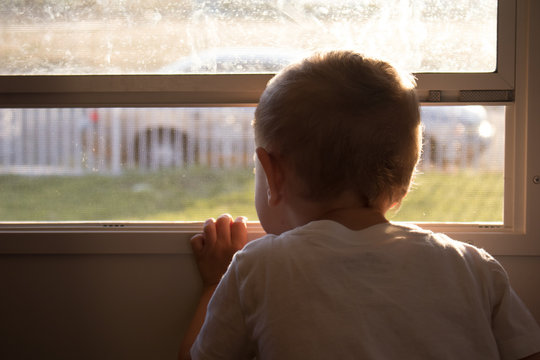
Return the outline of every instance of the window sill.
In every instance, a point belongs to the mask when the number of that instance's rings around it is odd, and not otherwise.
[[[202,222],[149,223],[111,222],[98,223],[88,222],[86,223],[62,223],[58,224],[38,223],[8,223],[0,225],[0,254],[42,254],[46,255],[61,254],[181,254],[187,255],[191,254],[189,238],[202,229]],[[540,241],[529,234],[505,228],[501,225],[477,224],[418,224],[424,228],[436,232],[443,232],[455,239],[483,248],[493,255],[532,256],[540,256]],[[265,233],[258,222],[248,222],[249,239],[253,239],[263,236]]]

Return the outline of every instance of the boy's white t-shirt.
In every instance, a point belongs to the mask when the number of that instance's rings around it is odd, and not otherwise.
[[[311,223],[278,236],[267,235],[246,245],[244,249],[236,254],[227,272],[220,283],[209,305],[206,320],[192,349],[193,359],[251,359],[254,355],[259,359],[497,359],[519,359],[540,351],[540,327],[510,287],[506,273],[499,263],[483,250],[413,226],[384,223],[359,231],[353,231],[335,222],[324,220]]]

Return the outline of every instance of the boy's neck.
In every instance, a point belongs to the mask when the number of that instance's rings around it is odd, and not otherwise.
[[[323,213],[314,220],[332,220],[354,231],[358,231],[382,223],[387,223],[388,221],[382,213],[375,209],[363,207],[358,207],[356,208],[336,208]]]
[[[294,219],[294,227],[301,226],[313,221],[322,220],[329,220],[334,221],[352,230],[356,231],[361,230],[380,223],[387,223],[388,221],[384,215],[390,206],[383,205],[374,207],[367,207],[353,200],[353,197],[345,196],[328,203],[318,203],[302,201],[297,198],[294,205],[288,209],[293,210],[291,215]]]

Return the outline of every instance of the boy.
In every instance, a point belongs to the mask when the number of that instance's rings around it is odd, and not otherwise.
[[[245,219],[225,215],[205,223],[203,233],[192,237],[192,247],[205,285],[201,301],[182,345],[181,356],[197,358],[257,359],[499,359],[540,358],[540,329],[508,284],[506,273],[496,261],[484,251],[413,226],[390,223],[384,216],[389,209],[400,204],[408,190],[421,150],[421,127],[413,80],[401,75],[390,65],[352,52],[332,52],[312,57],[285,69],[269,83],[256,110],[254,125],[256,147],[256,187],[255,204],[260,221],[267,235],[248,244]]]

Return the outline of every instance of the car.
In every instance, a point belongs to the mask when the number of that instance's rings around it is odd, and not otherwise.
[[[423,125],[423,162],[425,166],[434,165],[440,167],[445,167],[450,165],[467,166],[473,165],[478,161],[481,154],[487,149],[493,138],[495,129],[489,120],[485,107],[480,105],[466,105],[462,106],[456,105],[446,106],[422,106],[420,112]]]
[[[109,137],[108,147],[117,148],[114,152],[121,163],[142,167],[159,168],[193,163],[217,166],[236,164],[245,165],[251,162],[251,125],[254,109],[250,107],[186,107],[188,108],[97,109],[91,114],[94,131],[99,131],[93,138]],[[469,105],[465,106],[421,106],[421,116],[424,126],[424,139],[423,166],[472,165],[488,146],[493,136],[493,130],[483,106]],[[190,55],[162,68],[159,73],[168,74],[249,73],[275,73],[288,64],[304,57],[306,53],[300,50],[265,48],[217,48]]]

